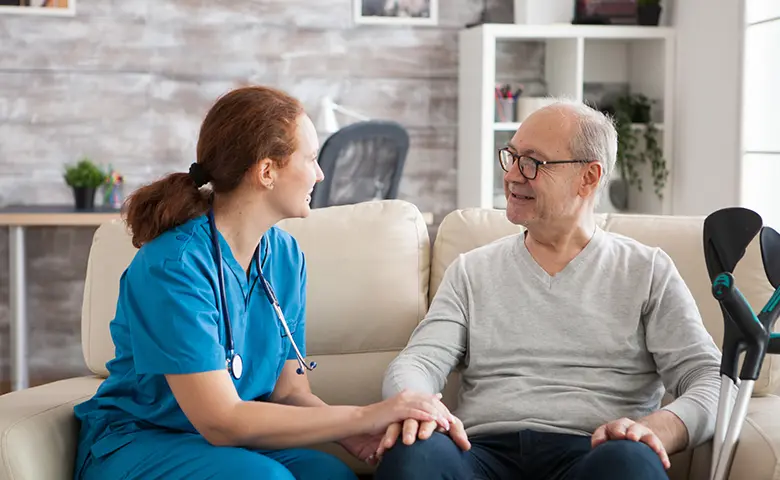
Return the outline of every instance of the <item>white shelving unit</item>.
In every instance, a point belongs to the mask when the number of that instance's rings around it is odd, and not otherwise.
[[[458,183],[457,207],[504,208],[503,173],[497,162],[496,147],[511,138],[521,123],[495,121],[496,54],[498,42],[542,42],[544,46],[544,78],[548,96],[562,96],[577,100],[585,99],[585,85],[592,83],[625,84],[631,93],[643,93],[655,102],[652,118],[659,130],[659,138],[669,173],[661,199],[655,194],[649,165],[644,166],[642,193],[632,185],[629,196],[629,211],[639,213],[671,214],[673,108],[674,94],[674,30],[667,27],[622,26],[485,24],[459,32]],[[615,211],[607,197],[601,201],[600,211]],[[620,176],[616,169],[613,179]]]

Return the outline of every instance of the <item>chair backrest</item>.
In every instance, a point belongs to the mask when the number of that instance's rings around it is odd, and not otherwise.
[[[703,216],[664,216],[617,214],[602,214],[597,217],[599,224],[603,229],[633,238],[645,244],[662,248],[672,259],[686,284],[692,293],[702,316],[704,325],[719,347],[722,343],[724,320],[718,303],[713,297],[704,258],[703,241]],[[459,254],[475,248],[507,235],[523,232],[523,228],[509,222],[503,210],[465,209],[452,212],[441,223],[432,251],[430,297],[434,296],[441,282],[445,269]],[[742,293],[756,311],[762,308],[775,291],[765,276],[757,235],[734,271],[735,280]],[[769,393],[775,393],[780,385],[780,357],[767,355],[759,377],[755,384],[754,395],[759,396]]]
[[[399,123],[392,121],[369,120],[351,124],[341,129],[326,139],[321,148],[319,162],[325,176],[324,180],[315,186],[311,204],[314,209],[330,206],[352,204],[370,200],[395,199],[398,195],[398,189],[410,144],[408,132]]]

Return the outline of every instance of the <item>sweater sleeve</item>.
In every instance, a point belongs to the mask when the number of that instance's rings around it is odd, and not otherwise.
[[[694,298],[668,254],[658,248],[655,255],[650,295],[644,311],[646,328],[646,344],[656,363],[658,371],[667,390],[676,398],[663,408],[677,415],[687,428],[689,438],[688,447],[696,447],[711,439],[714,433],[720,386],[720,352],[704,325]]]
[[[388,398],[406,389],[430,393],[438,393],[444,388],[447,378],[454,368],[463,360],[467,347],[467,339],[469,307],[468,283],[462,261],[463,257],[459,256],[446,270],[440,286],[425,317],[415,329],[407,345],[390,364],[385,375],[382,389],[384,398]]]

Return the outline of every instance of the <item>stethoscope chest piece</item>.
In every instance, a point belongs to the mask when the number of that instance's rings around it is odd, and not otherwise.
[[[243,371],[243,360],[239,354],[234,354],[227,359],[227,367],[234,379],[238,380],[241,378]]]

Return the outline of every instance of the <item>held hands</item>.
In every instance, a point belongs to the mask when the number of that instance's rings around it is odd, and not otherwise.
[[[408,419],[412,419],[425,422],[430,421],[448,431],[450,427],[449,417],[451,416],[448,411],[439,400],[440,395],[431,395],[405,390],[386,400],[364,407],[364,413],[363,417],[367,424],[363,430],[370,434],[380,434],[384,433],[388,425]]]
[[[410,445],[414,443],[416,439],[425,440],[431,437],[434,431],[444,432],[448,432],[453,441],[463,450],[469,450],[471,446],[466,434],[462,423],[458,418],[451,414],[445,405],[439,401],[441,394],[437,394],[437,403],[449,420],[449,428],[443,428],[433,421],[425,421],[421,422],[411,418],[389,425],[375,455],[370,461],[378,461],[386,451],[393,447],[399,436],[403,433],[402,442],[406,445]]]
[[[440,394],[434,395],[419,393],[406,390],[386,400],[364,407],[361,422],[365,423],[362,429],[365,433],[346,438],[338,442],[347,451],[360,460],[372,465],[378,463],[378,458],[376,454],[385,435],[388,427],[406,420],[420,421],[430,425],[431,430],[435,427],[445,430],[449,430],[452,416],[447,409],[439,400]]]
[[[595,430],[592,436],[591,443],[593,448],[610,440],[630,440],[644,443],[651,447],[659,456],[666,470],[670,468],[670,462],[668,454],[662,442],[656,434],[647,426],[641,423],[632,420],[628,418],[622,418],[610,422],[601,426]]]

